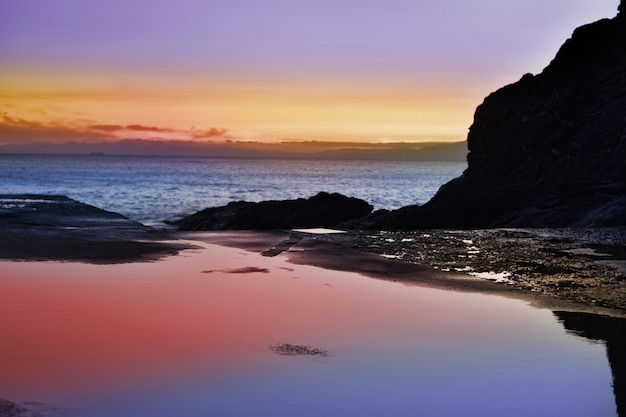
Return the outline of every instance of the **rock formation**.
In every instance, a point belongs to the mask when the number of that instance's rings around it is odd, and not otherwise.
[[[169,238],[165,233],[152,229],[118,214],[100,209],[63,196],[54,195],[0,194],[0,259],[49,260],[59,260],[95,263],[120,263],[152,260],[177,253],[189,245],[166,242]]]
[[[365,216],[371,212],[373,208],[370,204],[357,198],[347,197],[337,193],[330,194],[325,192],[321,192],[308,199],[303,199],[276,201],[265,201],[257,203],[242,201],[232,202],[225,206],[204,209],[177,222],[179,231],[233,230],[252,230],[321,227],[332,227],[347,220],[359,218]]]
[[[626,12],[623,0],[618,15],[612,19],[606,19],[578,28],[560,49],[552,62],[538,75],[525,74],[518,82],[504,87],[488,96],[477,109],[468,136],[468,167],[462,176],[443,186],[431,201],[422,206],[407,207],[391,212],[377,212],[362,221],[359,227],[382,228],[480,228],[504,226],[539,227],[575,227],[626,226]]]

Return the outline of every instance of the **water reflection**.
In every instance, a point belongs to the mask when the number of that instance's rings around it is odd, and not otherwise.
[[[626,320],[610,317],[591,314],[557,311],[553,313],[562,323],[567,330],[581,337],[596,341],[603,341],[606,345],[607,355],[613,377],[613,389],[616,401],[618,415],[621,417],[626,417]]]
[[[486,295],[449,292],[366,278],[361,275],[287,263],[281,256],[270,258],[236,249],[212,246],[149,264],[95,265],[44,262],[36,263],[0,262],[0,329],[0,397],[21,401],[40,401],[88,410],[83,416],[104,417],[123,414],[137,416],[293,416],[350,415],[368,416],[463,415],[500,416],[612,416],[615,408],[604,345],[588,343],[565,333],[550,311],[531,308],[521,301]],[[333,353],[327,356],[278,355],[270,348],[286,344],[308,346]],[[611,363],[615,373],[617,353],[611,353]],[[569,316],[557,316],[569,326]]]

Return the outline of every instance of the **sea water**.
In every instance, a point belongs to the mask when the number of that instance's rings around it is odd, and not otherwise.
[[[451,162],[276,159],[211,158],[195,157],[88,155],[0,155],[0,193],[26,193],[63,195],[103,209],[120,213],[134,220],[153,226],[163,226],[163,220],[190,214],[203,208],[225,205],[232,201],[257,201],[307,198],[321,191],[336,192],[366,200],[377,209],[394,209],[411,204],[422,204],[429,200],[443,184],[460,175],[466,167],[465,163]]]

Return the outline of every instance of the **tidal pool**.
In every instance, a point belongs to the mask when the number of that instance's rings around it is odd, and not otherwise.
[[[288,263],[284,256],[269,258],[238,249],[210,245],[156,262],[110,265],[46,262],[0,262],[0,397],[24,403],[37,402],[37,412],[47,416],[287,416],[617,416],[616,403],[605,342],[563,325],[576,317],[557,316],[551,310],[534,308],[521,301],[498,296],[438,290],[373,279],[357,274]],[[282,344],[307,347],[327,355],[283,354],[273,348]]]

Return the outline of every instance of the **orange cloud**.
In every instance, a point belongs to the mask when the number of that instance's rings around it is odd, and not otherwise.
[[[2,116],[0,123],[0,144],[20,144],[37,142],[54,143],[61,143],[77,141],[84,142],[96,142],[109,141],[116,138],[109,133],[100,132],[92,130],[79,129],[57,123],[45,124],[6,116]]]
[[[195,139],[208,138],[224,136],[228,131],[228,129],[218,128],[211,128],[210,130],[200,133],[194,133],[193,138]]]
[[[133,125],[129,125],[124,128],[127,130],[134,131],[147,132],[168,133],[172,133],[176,131],[172,129],[145,126],[134,124]]]
[[[116,125],[92,125],[88,127],[91,130],[102,131],[109,132],[113,132],[122,130],[126,129],[122,126]]]
[[[140,125],[138,124],[126,125],[128,126],[117,125],[99,124],[89,126],[89,129],[92,130],[110,132],[125,131],[147,132],[166,133],[172,133],[177,132],[172,129]]]
[[[58,122],[43,123],[4,115],[0,115],[0,145],[15,145],[33,143],[40,143],[55,144],[71,142],[84,142],[88,143],[116,141],[123,139],[175,140],[204,139],[224,136],[230,130],[223,128],[212,128],[203,131],[187,130],[179,130],[154,126],[147,126],[139,124],[122,125],[114,124],[85,124],[81,125]]]

